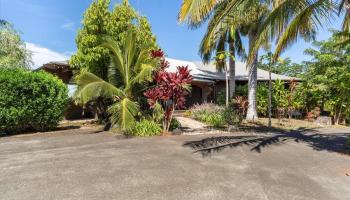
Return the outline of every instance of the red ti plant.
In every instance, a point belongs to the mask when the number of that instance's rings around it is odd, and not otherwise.
[[[163,57],[160,61],[160,65],[159,70],[154,72],[153,78],[156,86],[146,91],[144,94],[148,99],[148,103],[152,109],[158,103],[162,106],[164,111],[163,124],[163,131],[168,133],[170,124],[173,117],[173,113],[176,108],[183,108],[186,100],[185,98],[190,92],[190,84],[192,80],[192,76],[190,75],[190,71],[186,65],[186,67],[182,66],[177,67],[177,72],[169,72],[165,70],[169,67],[169,64]],[[152,55],[163,55],[165,54],[157,53],[153,52]]]

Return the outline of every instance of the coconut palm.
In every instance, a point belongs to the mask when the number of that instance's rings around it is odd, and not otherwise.
[[[213,17],[209,20],[207,31],[204,36],[201,43],[199,52],[202,58],[204,63],[209,63],[212,57],[212,54],[216,53],[217,63],[216,61],[217,70],[221,71],[226,70],[226,104],[228,104],[228,98],[232,99],[235,94],[235,60],[236,54],[243,58],[247,57],[246,56],[244,47],[242,43],[241,36],[239,30],[241,26],[246,20],[249,14],[241,9],[237,9],[234,16],[228,16],[223,20],[217,22],[217,17],[225,8],[227,2],[219,5],[215,8]],[[228,72],[226,64],[226,57],[229,57],[229,72]],[[229,87],[227,77],[228,79],[227,72],[229,75]],[[227,45],[228,47],[228,55],[227,52]],[[220,60],[221,57],[224,60]]]
[[[83,71],[77,76],[76,80],[78,87],[75,97],[76,101],[83,105],[101,98],[107,98],[112,100],[113,104],[108,108],[109,118],[112,124],[113,125],[117,124],[122,130],[126,130],[134,124],[135,118],[139,112],[139,106],[135,98],[136,89],[139,85],[152,79],[152,73],[157,61],[156,59],[150,57],[150,48],[146,46],[137,51],[135,40],[136,35],[131,30],[120,48],[115,40],[107,36],[102,37],[102,46],[110,50],[110,54],[111,64],[108,69],[108,82],[91,73]]]
[[[341,0],[339,6],[338,10],[340,15],[343,11],[345,12],[344,16],[343,25],[343,30],[345,30],[349,31],[350,19],[350,0]]]
[[[249,23],[248,23],[242,28],[242,32],[248,36],[249,48],[249,53],[251,56],[251,61],[248,62],[248,108],[247,112],[246,119],[252,121],[258,119],[257,108],[256,96],[257,88],[257,76],[258,56],[259,50],[262,46],[266,49],[269,48],[271,34],[269,30],[264,31],[259,37],[258,33],[261,28],[261,26],[269,13],[269,10],[264,6],[262,6],[257,2],[252,9],[255,12],[252,14],[252,18]],[[259,44],[255,50],[256,44],[257,43]],[[260,39],[260,41],[257,40]]]
[[[259,41],[265,40],[260,38],[264,32],[270,29],[272,38],[277,38],[277,41],[275,53],[275,60],[279,57],[281,53],[301,37],[307,40],[314,39],[315,34],[317,29],[331,20],[336,11],[337,6],[336,1],[330,0],[265,0],[261,1],[251,0],[226,0],[227,2],[226,11],[223,11],[219,19],[231,14],[232,9],[245,3],[246,5],[259,3],[271,9],[271,12],[263,24],[257,34],[258,38],[254,46],[254,51],[249,53],[248,62],[252,62],[254,56],[254,52],[260,47]],[[183,2],[179,16],[180,21],[187,21],[191,24],[199,25],[203,19],[206,19],[216,5],[226,1],[224,0],[211,1],[201,0],[183,0]],[[349,0],[339,0],[340,3],[338,9],[346,11],[345,22],[349,22]]]
[[[221,23],[225,23],[236,16],[245,16],[245,20],[240,28],[244,34],[248,36],[249,42],[249,51],[252,56],[248,66],[249,72],[248,89],[249,87],[248,97],[249,105],[247,115],[247,120],[253,120],[258,118],[257,113],[256,98],[257,76],[257,70],[258,48],[269,43],[269,30],[265,29],[260,35],[262,36],[258,38],[258,33],[261,28],[260,26],[266,18],[268,11],[267,7],[261,5],[260,1],[256,0],[252,0],[246,4],[241,4],[236,0],[209,1],[195,0],[184,0],[179,15],[179,21],[182,22],[186,21],[192,28],[201,25],[204,21],[210,17],[211,12],[218,7],[223,7],[220,11],[214,14],[215,20],[214,26],[219,27]],[[246,15],[238,15],[239,11],[246,12]],[[262,40],[263,36],[265,36],[264,40]],[[255,45],[258,41],[258,45]]]
[[[274,61],[276,61],[283,51],[284,51],[300,38],[302,38],[307,41],[314,40],[317,30],[321,27],[330,22],[334,14],[336,14],[336,9],[337,5],[335,1],[329,0],[266,0],[264,1],[260,1],[263,5],[271,9],[271,11],[262,24],[257,34],[257,38],[253,48],[249,53],[248,60],[249,63],[253,61],[255,52],[260,48],[261,44],[260,42],[264,42],[265,38],[265,32],[269,31],[271,33],[270,37],[276,39],[276,45],[274,55]],[[228,7],[234,7],[240,4],[253,2],[255,0],[232,0]],[[346,3],[342,4],[346,6]],[[349,0],[344,0],[345,2]]]

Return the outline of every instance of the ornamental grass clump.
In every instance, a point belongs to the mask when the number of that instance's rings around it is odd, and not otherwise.
[[[225,110],[225,107],[210,103],[205,103],[203,104],[197,104],[193,106],[190,110],[191,111],[191,115],[194,119],[198,120],[215,127],[221,127],[225,125],[226,123],[225,117],[223,114]]]

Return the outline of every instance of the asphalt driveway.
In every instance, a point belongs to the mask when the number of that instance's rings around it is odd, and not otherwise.
[[[133,199],[177,199],[181,200],[204,199],[215,199],[294,200],[323,200],[350,199],[350,174],[350,156],[341,153],[344,149],[345,137],[350,131],[345,129],[326,129],[321,131],[299,132],[285,134],[279,133],[270,135],[260,134],[242,134],[189,136],[174,136],[124,139],[105,132],[97,133],[90,129],[75,129],[58,132],[6,137],[0,138],[0,200],[24,199],[46,200],[57,199],[87,200],[118,199],[126,200]]]

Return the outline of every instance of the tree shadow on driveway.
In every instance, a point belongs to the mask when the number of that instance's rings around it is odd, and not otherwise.
[[[298,143],[301,142],[305,143],[309,146],[318,151],[322,151],[324,150],[332,152],[336,152],[350,155],[350,152],[347,146],[347,141],[350,134],[348,133],[323,133],[317,130],[298,129],[298,130],[286,132],[274,130],[274,132],[268,133],[261,133],[257,132],[253,135],[230,136],[218,136],[210,137],[203,139],[195,141],[189,141],[184,143],[183,146],[192,148],[194,151],[194,153],[200,153],[204,156],[210,155],[213,153],[217,153],[225,149],[229,148],[233,148],[241,146],[247,146],[251,147],[250,151],[261,153],[263,149],[273,145],[282,145],[289,141],[293,141]]]

